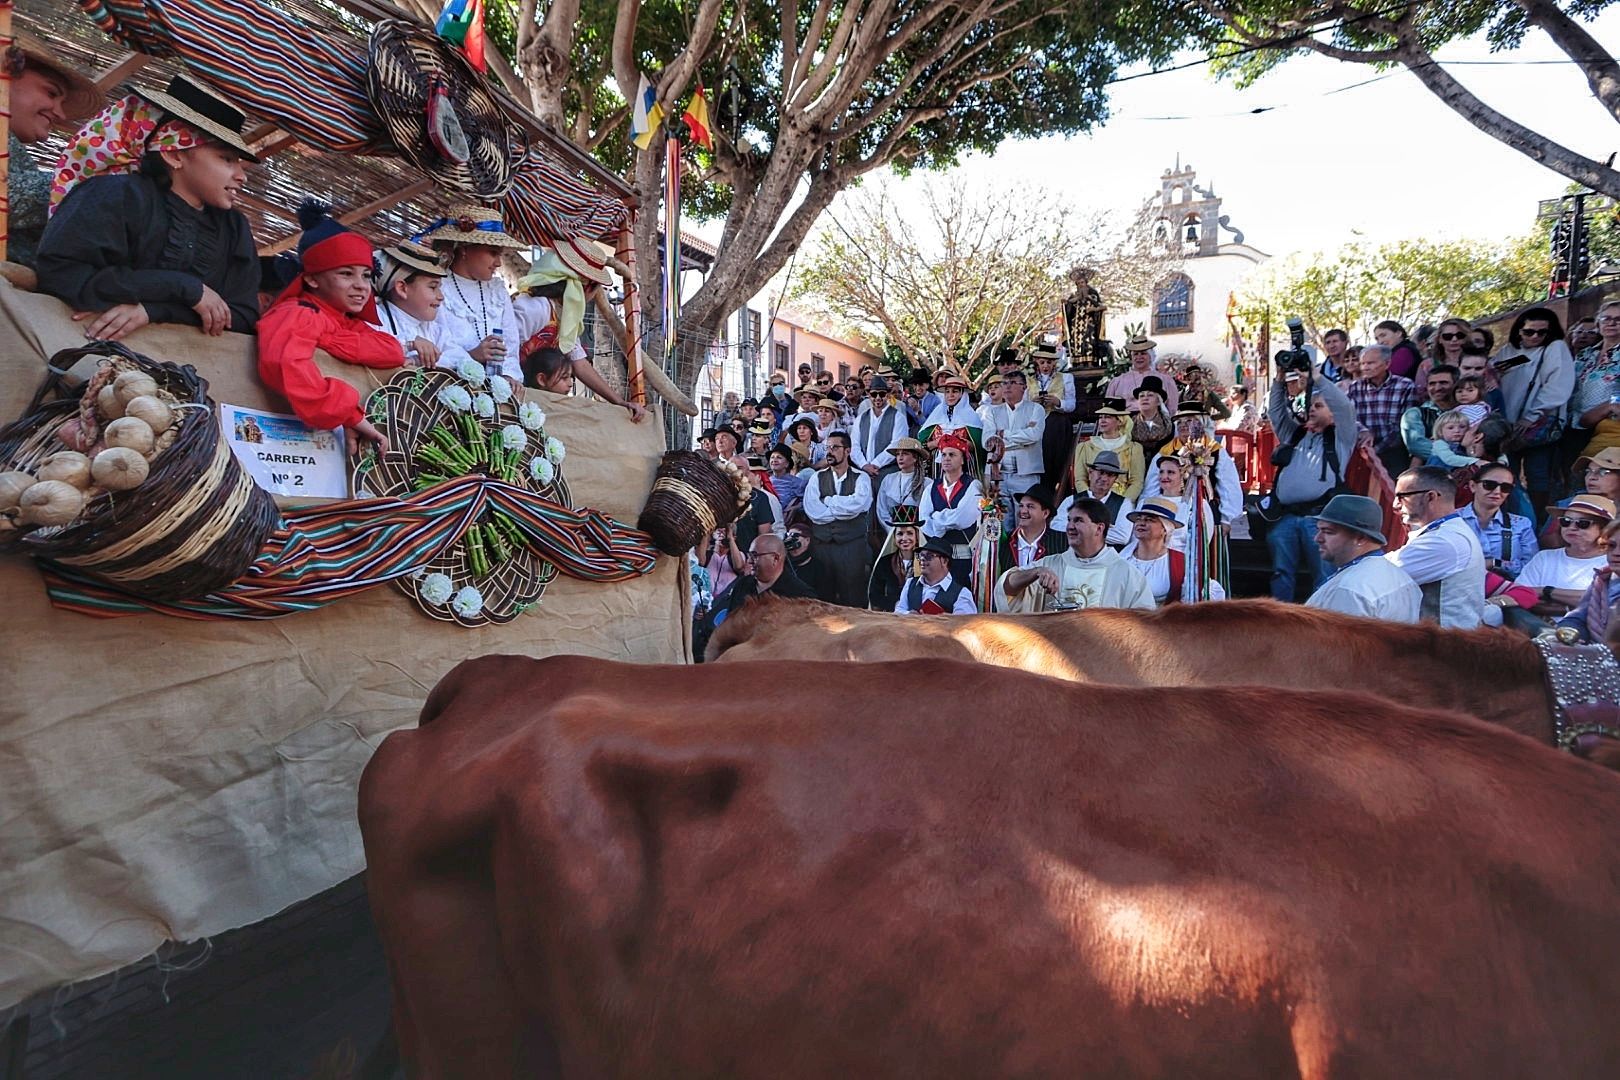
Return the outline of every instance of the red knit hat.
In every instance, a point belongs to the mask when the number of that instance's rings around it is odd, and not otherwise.
[[[348,266],[373,267],[373,249],[370,241],[333,219],[328,206],[313,200],[307,200],[298,208],[298,219],[304,230],[298,248],[300,272],[277,299],[277,303],[303,296],[305,292],[304,275],[320,273]],[[359,314],[372,324],[379,321],[374,295]]]

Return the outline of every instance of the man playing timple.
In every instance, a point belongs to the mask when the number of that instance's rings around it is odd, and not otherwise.
[[[977,609],[971,593],[964,583],[955,581],[950,573],[951,545],[939,538],[928,541],[917,553],[922,576],[912,578],[903,589],[894,610],[896,614],[975,614]]]
[[[1340,494],[1334,497],[1316,517],[1316,543],[1323,561],[1338,571],[1310,596],[1306,606],[1398,622],[1412,623],[1418,621],[1422,593],[1408,575],[1382,556],[1386,538],[1381,534],[1382,510],[1376,502],[1366,497]]]
[[[1409,576],[1422,592],[1420,617],[1447,628],[1474,629],[1482,623],[1485,597],[1484,556],[1474,529],[1454,507],[1456,488],[1446,468],[1426,466],[1402,472],[1396,482],[1395,501],[1410,533],[1406,544],[1386,557]]]
[[[1406,410],[1401,419],[1401,437],[1415,465],[1425,464],[1434,451],[1431,434],[1436,420],[1441,413],[1456,408],[1455,387],[1459,372],[1453,366],[1441,364],[1430,369],[1426,385],[1427,401]]]
[[[1069,548],[1065,552],[1040,559],[1030,568],[1008,570],[998,582],[996,591],[1008,599],[1007,610],[1017,612],[1103,607],[1155,609],[1154,597],[1146,579],[1104,542],[1110,523],[1106,506],[1088,495],[1076,499],[1069,512],[1066,532]]]

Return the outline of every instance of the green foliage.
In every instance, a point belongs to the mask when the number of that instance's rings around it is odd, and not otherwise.
[[[1296,314],[1304,321],[1309,336],[1320,345],[1321,333],[1335,327],[1347,329],[1355,341],[1370,340],[1374,324],[1392,318],[1409,329],[1450,316],[1473,320],[1544,297],[1551,272],[1545,237],[1534,234],[1505,242],[1409,240],[1375,246],[1354,242],[1334,251],[1287,259],[1264,267],[1236,297],[1237,314],[1250,328],[1258,328],[1268,316],[1274,329]]]

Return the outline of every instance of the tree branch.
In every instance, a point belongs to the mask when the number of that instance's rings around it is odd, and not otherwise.
[[[1591,92],[1616,120],[1620,120],[1620,66],[1586,29],[1549,0],[1515,0],[1534,24],[1540,27],[1581,69],[1586,76]]]

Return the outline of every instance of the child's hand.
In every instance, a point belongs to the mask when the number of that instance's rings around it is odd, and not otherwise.
[[[431,368],[436,365],[440,357],[440,351],[434,343],[425,338],[417,337],[412,343],[412,347],[417,355],[417,366]]]
[[[359,455],[362,442],[375,446],[379,455],[389,451],[389,444],[385,436],[368,420],[362,419],[358,424],[346,427],[345,432],[348,454],[352,457]]]

